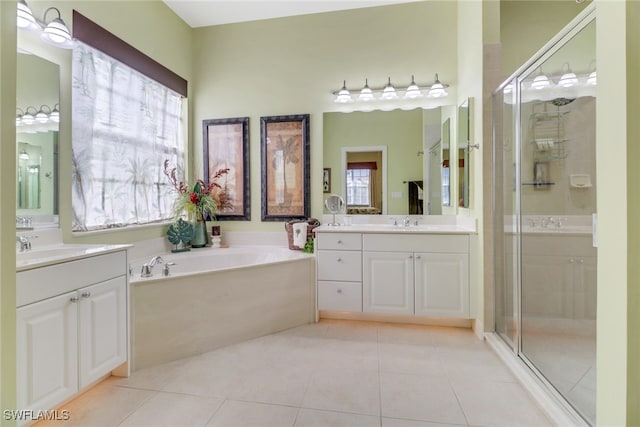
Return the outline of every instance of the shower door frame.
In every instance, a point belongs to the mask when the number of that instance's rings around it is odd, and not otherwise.
[[[515,207],[513,215],[515,219],[515,238],[514,269],[513,310],[512,318],[516,326],[512,343],[507,341],[500,332],[496,332],[501,341],[509,347],[515,357],[521,360],[535,375],[545,388],[565,410],[576,415],[589,426],[587,421],[546,378],[526,356],[522,351],[522,200],[522,145],[521,86],[523,81],[587,26],[596,20],[596,7],[595,2],[587,7],[541,49],[506,79],[498,87],[492,94],[492,99],[504,94],[504,90],[509,84],[513,84],[513,92],[515,96],[513,112],[514,136],[513,149],[518,151],[511,157],[515,162],[514,176],[515,194]],[[498,214],[502,214],[503,206],[499,212],[496,205],[496,184],[498,179],[503,180],[503,176],[498,177],[496,171],[496,149],[495,142],[497,130],[495,120],[495,102],[493,102],[494,111],[492,120],[493,134],[493,150],[492,159],[494,163],[492,174],[493,183],[492,212],[494,216],[494,241],[500,229],[500,237],[504,236],[504,228],[495,227]],[[494,313],[494,322],[497,321],[497,313]],[[494,284],[494,304],[496,285]],[[501,186],[504,193],[504,181]],[[501,107],[505,104],[503,97]],[[498,329],[494,323],[494,330]]]

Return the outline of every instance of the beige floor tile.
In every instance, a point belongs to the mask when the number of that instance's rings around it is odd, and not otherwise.
[[[378,342],[378,331],[376,326],[375,326],[358,322],[354,323],[329,323],[327,327],[326,338],[355,341]]]
[[[434,345],[434,338],[431,326],[391,324],[383,324],[378,327],[378,338],[379,342],[402,344],[425,345]]]
[[[322,322],[317,323],[309,324],[286,330],[280,333],[282,335],[292,335],[296,336],[316,338],[325,336],[327,331],[328,324]]]
[[[367,370],[378,371],[378,344],[374,342],[350,341],[342,340],[326,339],[321,342],[307,349],[305,356],[309,367],[323,370],[342,369]]]
[[[507,382],[461,380],[453,380],[452,385],[470,425],[479,426],[493,426],[516,427],[523,426],[538,427],[551,426],[550,422],[543,413],[532,401],[528,394],[519,384]]]
[[[441,362],[437,348],[432,346],[423,346],[402,344],[379,343],[380,372],[418,374],[440,376],[445,376],[446,374],[443,363]]]
[[[380,420],[378,416],[374,416],[354,414],[308,409],[300,409],[294,427],[380,427]]]
[[[477,380],[488,381],[503,381],[516,382],[515,377],[499,358],[485,343],[477,349],[447,348],[439,347],[438,352],[441,362],[443,363],[448,376],[452,379],[462,379],[473,378]]]
[[[170,379],[176,376],[181,367],[189,360],[187,359],[182,359],[177,361],[139,370],[132,373],[130,377],[113,377],[113,385],[150,390],[161,390],[164,384]]]
[[[399,418],[434,422],[460,424],[465,424],[466,420],[451,386],[447,378],[431,376],[385,373],[381,373],[382,417]]]
[[[303,408],[322,409],[333,411],[354,413],[368,415],[379,415],[380,411],[379,384],[378,372],[334,369],[329,371],[319,371],[312,376],[303,401]]]
[[[207,427],[287,427],[293,426],[298,410],[297,408],[284,406],[226,400],[207,425]]]
[[[272,369],[262,369],[254,370],[241,377],[238,382],[228,394],[229,398],[235,400],[287,405],[300,407],[311,375],[311,371],[304,369],[296,369],[292,367],[281,366],[283,367]]]
[[[434,423],[422,421],[408,420],[403,419],[387,418],[382,417],[382,427],[447,427],[466,426],[466,424],[462,424]]]
[[[223,400],[219,399],[196,396],[165,393],[160,392],[146,401],[134,412],[125,419],[118,427],[198,427],[205,426],[215,412],[222,405]]]
[[[153,391],[119,387],[111,385],[112,381],[108,380],[89,390],[69,403],[62,406],[59,410],[69,410],[70,419],[66,421],[41,422],[36,424],[37,427],[53,426],[76,427],[109,427],[116,426],[148,399],[157,393]]]

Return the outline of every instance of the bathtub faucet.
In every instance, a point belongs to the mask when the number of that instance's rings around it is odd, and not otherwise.
[[[155,256],[147,263],[146,263],[142,266],[141,273],[141,277],[150,277],[153,275],[152,272],[153,268],[156,264],[160,264],[164,262],[164,260],[159,256]]]

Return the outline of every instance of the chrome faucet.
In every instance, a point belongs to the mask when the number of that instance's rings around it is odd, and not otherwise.
[[[31,249],[31,240],[30,240],[32,236],[16,236],[16,240],[20,243],[20,252],[30,251]]]
[[[156,264],[160,264],[164,262],[164,260],[159,256],[155,256],[147,263],[146,263],[142,266],[141,273],[141,277],[150,277],[154,274],[152,272],[153,268]]]
[[[406,227],[410,226],[410,217],[408,216],[406,216],[403,221],[403,225]]]

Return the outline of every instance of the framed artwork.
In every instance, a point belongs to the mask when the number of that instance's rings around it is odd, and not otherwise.
[[[238,118],[213,119],[203,120],[204,182],[208,184],[218,169],[229,168],[229,172],[218,181],[222,188],[215,188],[213,197],[219,207],[214,219],[223,221],[227,220],[250,221],[250,194],[249,187],[250,183],[249,136],[249,117],[240,117]]]
[[[331,168],[324,168],[323,171],[323,193],[330,193],[331,191]]]
[[[261,117],[261,150],[262,172],[262,221],[287,221],[295,219],[307,219],[310,213],[310,167],[309,114],[297,115]]]

